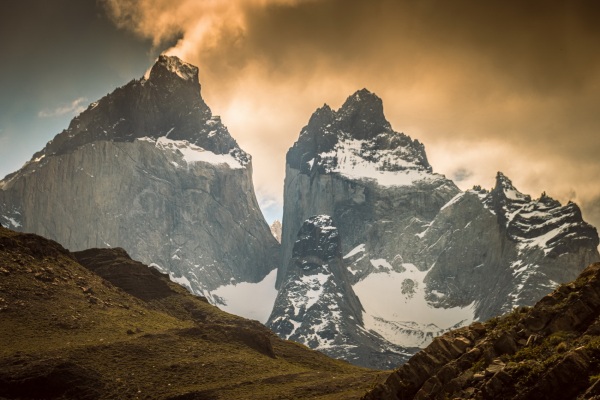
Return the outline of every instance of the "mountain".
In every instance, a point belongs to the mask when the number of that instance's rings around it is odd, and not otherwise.
[[[432,171],[422,144],[402,133],[395,132],[384,116],[382,100],[365,89],[350,96],[337,112],[326,105],[316,110],[287,154],[282,237],[282,263],[278,273],[277,284],[281,291],[295,276],[293,260],[302,258],[304,254],[295,252],[296,236],[306,220],[316,215],[329,215],[338,232],[345,274],[342,278],[352,289],[362,306],[362,317],[354,322],[365,330],[382,336],[387,342],[406,350],[424,347],[445,331],[502,314],[517,306],[531,305],[561,283],[574,279],[585,265],[599,260],[597,230],[583,220],[579,208],[573,202],[564,206],[544,194],[538,200],[520,193],[505,175],[498,173],[496,185],[490,192],[477,187],[463,192],[449,179]],[[279,295],[273,310],[285,309],[285,300]],[[286,330],[272,325],[275,331],[283,337],[289,335]],[[291,321],[298,318],[288,314],[287,319]],[[325,311],[321,319],[330,318]]]
[[[329,358],[293,342],[281,340],[260,323],[228,314],[211,305],[203,298],[194,296],[160,272],[130,258],[122,248],[94,249],[71,253],[57,243],[35,235],[16,232],[0,227],[0,399],[113,399],[117,398],[178,399],[265,399],[300,398],[357,399],[384,377],[380,371],[371,371]]]
[[[286,339],[302,343],[332,357],[348,360],[355,364],[371,368],[390,369],[407,360],[408,354],[398,347],[387,342],[380,336],[363,328],[363,309],[349,282],[347,270],[342,257],[339,234],[330,216],[320,215],[306,220],[300,229],[293,250],[293,256],[288,267],[287,279],[279,290],[273,311],[266,325]]]
[[[0,182],[0,222],[11,228],[40,234],[57,241],[73,251],[96,247],[122,247],[135,258],[170,274],[173,279],[189,288],[194,293],[206,296],[212,302],[232,307],[236,297],[211,296],[215,290],[243,283],[260,283],[277,267],[279,247],[260,211],[253,188],[251,158],[237,144],[219,118],[213,115],[201,96],[197,68],[174,57],[160,56],[145,79],[134,80],[92,104],[71,122],[68,128],[56,136],[22,168]],[[256,318],[266,320],[271,306],[269,306]]]
[[[276,239],[279,243],[281,242],[282,228],[281,222],[279,220],[275,220],[270,226],[270,228],[271,232]]]
[[[378,385],[362,398],[366,400],[405,399],[445,399],[450,398],[473,399],[594,399],[600,395],[600,263],[588,266],[575,281],[561,286],[538,302],[534,307],[521,307],[502,317],[496,317],[485,323],[475,323],[467,327],[444,334],[390,375],[384,384]]]

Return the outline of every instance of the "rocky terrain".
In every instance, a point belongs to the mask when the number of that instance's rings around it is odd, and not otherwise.
[[[227,304],[228,298],[211,296],[212,291],[222,286],[246,282],[258,283],[277,267],[279,245],[270,232],[259,208],[253,188],[251,159],[236,143],[218,117],[213,115],[201,96],[197,68],[174,57],[160,56],[147,77],[132,81],[92,104],[71,122],[68,128],[54,138],[21,169],[0,181],[0,222],[13,229],[39,234],[57,241],[73,251],[97,247],[122,247],[136,259],[154,265],[196,294],[205,295],[211,302]]]
[[[364,328],[362,306],[346,276],[347,272],[342,255],[338,231],[329,216],[320,215],[308,219],[302,226],[295,242],[286,280],[282,285],[278,293],[274,308],[267,325],[285,339],[297,341],[332,357],[349,361],[357,365],[381,369],[390,369],[407,360],[410,352],[386,342],[381,336]]]
[[[600,263],[595,263],[586,268],[575,281],[562,285],[531,307],[521,307],[504,316],[494,318],[484,323],[478,323],[444,334],[390,375],[384,384],[379,385],[362,398],[366,399],[528,399],[593,399],[600,395]]]
[[[95,249],[71,253],[57,243],[32,234],[19,233],[0,227],[0,398],[11,399],[137,399],[282,399],[299,398],[347,399],[358,398],[384,377],[381,373],[360,368],[327,357],[298,344],[280,339],[259,323],[225,313],[170,281],[167,276],[130,258],[123,249]]]
[[[597,248],[599,241],[596,229],[584,221],[576,204],[562,205],[545,194],[536,199],[517,190],[508,177],[498,172],[495,186],[490,192],[479,187],[463,192],[451,180],[433,172],[422,144],[402,133],[395,132],[384,116],[382,101],[374,94],[364,89],[354,93],[336,112],[326,105],[314,113],[287,154],[282,235],[282,262],[278,272],[277,285],[291,298],[297,297],[286,282],[297,280],[293,259],[302,259],[304,254],[296,252],[297,235],[306,220],[316,215],[329,215],[338,232],[342,257],[339,279],[345,284],[323,290],[318,301],[343,295],[338,288],[350,286],[362,305],[362,317],[351,321],[368,331],[376,333],[405,352],[424,347],[443,332],[509,312],[515,307],[531,305],[560,284],[575,279],[585,266],[600,259]],[[289,303],[280,292],[271,318],[286,318],[280,314]],[[326,310],[320,317],[313,314],[309,319],[318,325],[332,317]],[[271,325],[283,338],[289,335],[288,324]],[[287,321],[301,323],[290,307]],[[312,347],[314,342],[306,336],[295,338]]]

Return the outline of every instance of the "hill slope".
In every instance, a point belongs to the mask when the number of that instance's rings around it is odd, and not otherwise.
[[[287,398],[358,398],[381,377],[381,373],[358,368],[329,358],[295,343],[280,340],[261,324],[222,312],[202,298],[193,296],[159,272],[130,259],[123,249],[94,249],[71,254],[57,243],[32,234],[19,233],[0,227],[0,398],[68,398],[91,399],[136,398],[160,399]]]

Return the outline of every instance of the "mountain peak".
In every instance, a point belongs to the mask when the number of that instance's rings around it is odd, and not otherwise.
[[[176,75],[180,80],[198,82],[198,68],[191,64],[185,62],[175,56],[160,55],[150,71],[149,80],[154,81],[163,78],[171,78]]]
[[[496,183],[495,188],[491,191],[497,194],[502,194],[502,196],[508,199],[515,201],[524,201],[528,202],[531,201],[531,197],[522,193],[516,189],[511,180],[505,175],[499,171],[496,176]]]
[[[302,129],[298,140],[288,152],[286,160],[289,165],[305,174],[309,174],[315,170],[321,173],[340,173],[354,179],[370,179],[389,186],[410,184],[428,177],[433,170],[427,160],[424,146],[419,142],[402,133],[395,132],[384,116],[382,99],[367,89],[361,89],[352,94],[337,111],[332,110],[327,104],[317,109],[312,115],[307,125]]]
[[[33,156],[32,162],[41,157],[68,153],[86,144],[97,141],[133,142],[138,139],[146,138],[157,139],[162,137],[177,141],[184,141],[216,154],[231,154],[245,166],[249,160],[249,156],[241,150],[218,116],[213,116],[211,110],[202,98],[198,76],[198,68],[174,56],[160,55],[152,67],[147,78],[133,80],[95,102],[71,121],[68,128],[56,136],[44,149]]]
[[[350,96],[347,99],[342,108],[349,103],[355,102],[356,103],[369,103],[382,104],[382,100],[374,93],[365,88],[358,90]]]
[[[384,116],[382,100],[375,94],[366,89],[362,89],[349,96],[337,113],[338,120],[342,123],[342,129],[351,132],[356,139],[370,139],[383,132],[391,130],[391,126]]]

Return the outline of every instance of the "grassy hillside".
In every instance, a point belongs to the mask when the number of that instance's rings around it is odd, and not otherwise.
[[[130,259],[122,249],[96,249],[72,254],[58,244],[35,235],[14,232],[0,227],[0,398],[169,399],[298,399],[302,398],[343,399],[357,398],[384,379],[381,372],[362,369],[327,357],[295,343],[280,340],[261,324],[225,313],[194,296],[159,273]]]

